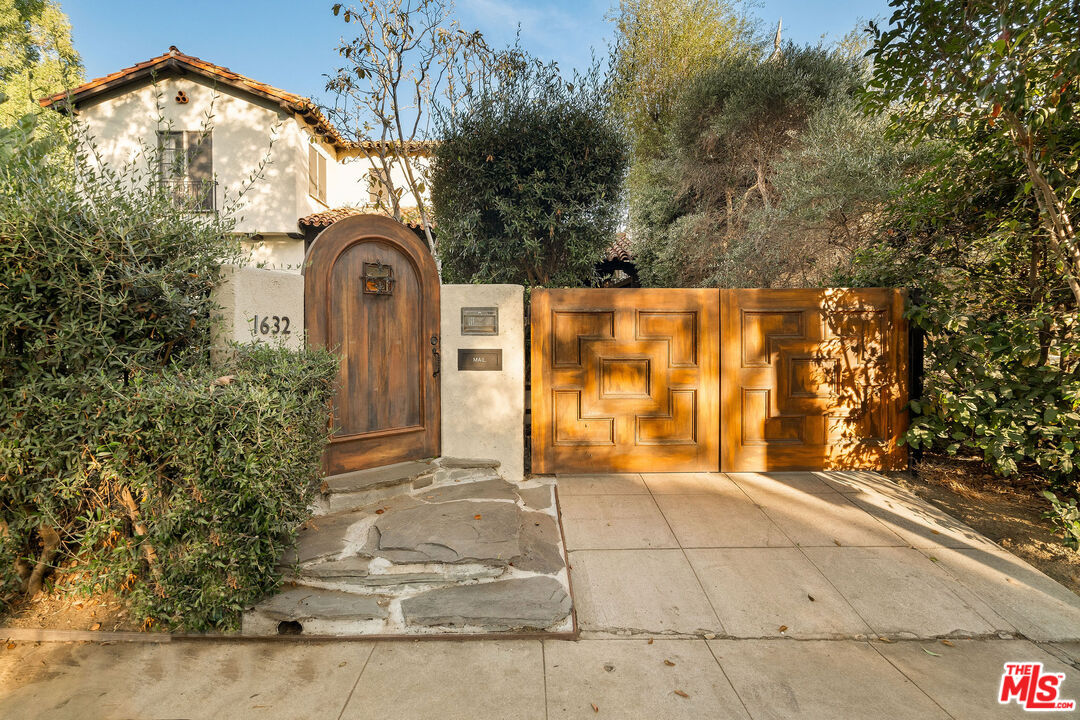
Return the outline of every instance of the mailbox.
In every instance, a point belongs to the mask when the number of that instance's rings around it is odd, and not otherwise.
[[[363,262],[363,294],[386,295],[392,294],[394,286],[393,270],[391,266],[377,262]]]

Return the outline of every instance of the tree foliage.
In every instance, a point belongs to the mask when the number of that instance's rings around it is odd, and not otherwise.
[[[911,141],[930,142],[936,149],[933,166],[891,210],[879,242],[859,253],[853,283],[921,286],[924,299],[910,308],[911,319],[927,331],[925,394],[911,406],[916,415],[907,437],[912,445],[954,453],[979,454],[1002,475],[1033,468],[1048,480],[1056,521],[1071,545],[1080,542],[1074,502],[1080,492],[1075,458],[1080,429],[1080,365],[1078,358],[1075,238],[1069,233],[1077,199],[1077,150],[1080,146],[1080,127],[1074,113],[1080,40],[1076,34],[1076,10],[1064,2],[967,2],[962,5],[928,0],[896,0],[890,27],[879,32],[871,51],[875,72],[866,96],[868,108],[893,112],[893,135]]]
[[[663,155],[647,165],[647,181],[631,186],[631,224],[642,283],[659,286],[714,286],[757,287],[818,284],[872,236],[875,216],[900,189],[921,160],[908,146],[884,139],[885,121],[879,116],[864,116],[853,100],[866,71],[863,63],[848,53],[787,44],[777,56],[763,61],[747,56],[728,57],[709,67],[688,84],[678,100]]]
[[[0,0],[0,126],[11,126],[25,114],[41,110],[37,99],[75,85],[83,79],[81,61],[71,42],[71,28],[66,16],[56,0]]]
[[[337,49],[343,63],[329,78],[326,88],[337,96],[329,114],[355,143],[375,140],[367,157],[379,185],[387,191],[379,196],[379,208],[401,222],[403,218],[401,201],[407,192],[414,199],[430,249],[435,251],[432,223],[425,195],[429,181],[426,164],[417,161],[415,143],[428,140],[434,106],[442,100],[451,108],[470,93],[492,55],[479,31],[465,31],[452,16],[452,4],[444,0],[365,0],[357,5],[332,4],[332,13],[357,30],[353,39],[343,39]],[[403,187],[395,183],[397,173],[406,179]]]
[[[664,135],[671,123],[675,101],[682,87],[696,76],[701,69],[719,59],[754,52],[753,25],[742,2],[725,0],[621,0],[611,19],[616,25],[615,60],[612,72],[614,88],[613,109],[621,116],[632,139],[635,159],[641,161],[655,156],[660,149]]]
[[[619,216],[620,190],[628,160],[626,142],[607,112],[606,90],[596,70],[567,82],[556,67],[522,58],[502,68],[497,77],[466,105],[440,117],[441,142],[436,150],[432,183],[432,198],[439,226],[439,252],[446,281],[519,283],[528,286],[576,286],[589,285],[602,252],[614,238]]]
[[[941,0],[892,0],[894,12],[887,29],[878,31],[873,47],[874,71],[867,98],[871,107],[893,110],[898,129],[916,136],[946,138],[967,145],[977,140],[984,148],[1014,159],[1012,174],[1035,199],[1044,232],[1036,242],[1045,242],[1062,267],[1076,304],[1080,309],[1080,250],[1072,220],[1080,197],[1080,141],[1076,112],[1080,89],[1080,40],[1077,33],[1078,4],[1071,0],[1019,0],[1005,3],[994,0],[975,0],[959,5]]]

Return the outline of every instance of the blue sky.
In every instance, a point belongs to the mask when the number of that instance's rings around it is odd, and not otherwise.
[[[292,92],[318,98],[324,96],[324,75],[336,67],[339,60],[334,50],[341,35],[352,28],[330,14],[331,0],[184,0],[179,3],[141,0],[59,0],[72,22],[74,44],[82,56],[88,78],[99,77],[165,52],[173,44],[183,51]],[[604,56],[613,25],[604,19],[618,0],[457,0],[457,13],[464,27],[480,29],[494,46],[509,45],[520,23],[523,45],[537,56],[558,61],[563,68],[588,66],[593,50]],[[815,43],[824,35],[827,41],[839,39],[860,21],[889,15],[886,0],[759,0],[752,10],[766,28],[774,28],[778,18],[783,17],[784,37],[800,43]]]

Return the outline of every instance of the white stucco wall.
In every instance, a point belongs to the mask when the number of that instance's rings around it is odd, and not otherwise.
[[[251,251],[252,264],[299,273],[304,257],[304,240],[287,236],[299,234],[298,218],[331,208],[366,205],[369,200],[367,177],[374,160],[355,150],[345,153],[312,136],[311,128],[299,118],[269,102],[225,86],[217,86],[205,78],[192,74],[182,77],[166,77],[150,85],[126,87],[112,94],[81,104],[78,116],[93,147],[92,157],[114,168],[137,167],[139,182],[157,181],[156,151],[158,130],[189,131],[212,130],[213,168],[217,182],[216,207],[234,214],[237,232],[255,235],[243,245]],[[308,193],[309,145],[313,143],[327,162],[327,196],[325,205]],[[391,173],[394,184],[407,187],[404,169],[397,163]],[[401,205],[414,208],[417,200],[407,192]],[[182,90],[189,102],[176,103],[176,95]],[[430,159],[421,156],[414,161],[425,168]]]
[[[252,266],[275,270],[297,273],[301,272],[305,255],[304,241],[281,234],[276,235],[266,234],[252,239],[244,240],[240,243],[248,252]]]
[[[213,168],[218,182],[216,207],[234,209],[239,233],[295,233],[298,211],[307,209],[297,196],[297,174],[302,172],[306,196],[306,147],[303,133],[295,118],[275,106],[223,86],[215,87],[209,81],[196,75],[161,79],[155,84],[125,89],[117,94],[81,105],[78,117],[82,121],[101,161],[117,168],[132,164],[144,170],[144,180],[157,180],[156,166],[146,166],[155,157],[158,130],[188,131],[213,130]],[[260,176],[253,183],[248,179],[266,160]],[[180,90],[189,98],[184,105],[174,100]],[[295,161],[303,151],[303,163]]]
[[[442,456],[451,457],[490,458],[500,460],[503,476],[510,481],[522,481],[524,472],[524,315],[523,287],[518,285],[443,285],[441,289],[441,358]],[[461,311],[463,307],[498,307],[499,334],[492,336],[463,335],[461,331]],[[458,349],[502,348],[502,371],[458,371]]]
[[[330,183],[328,197],[331,206],[336,207],[369,203],[368,173],[373,169],[382,169],[378,156],[367,156],[353,151],[345,157],[344,153],[335,169],[334,181]],[[406,189],[401,201],[402,207],[416,207],[417,203],[414,195],[407,190],[408,185],[406,172],[402,163],[396,161],[391,168],[391,180],[395,187]],[[414,156],[413,161],[417,173],[425,173],[430,163],[430,158],[426,156]],[[425,184],[424,198],[429,199],[429,192],[425,189],[431,185],[425,179],[419,180]]]

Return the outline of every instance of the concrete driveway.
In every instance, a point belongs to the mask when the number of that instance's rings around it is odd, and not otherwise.
[[[1042,641],[1080,640],[1080,598],[967,526],[874,472],[598,475],[559,477],[558,487],[579,621],[585,635],[647,633],[700,636],[707,633],[730,638],[866,639],[1022,637]]]
[[[986,718],[1030,716],[1019,705],[996,702],[1005,662],[1042,662],[1044,672],[1066,673],[1059,697],[1080,701],[1080,599],[965,526],[873,474],[855,473],[764,475],[606,475],[558,479],[582,637],[577,642],[549,640],[293,642],[178,641],[157,644],[13,643],[0,651],[0,718],[400,718],[404,719],[555,718],[823,718]]]

